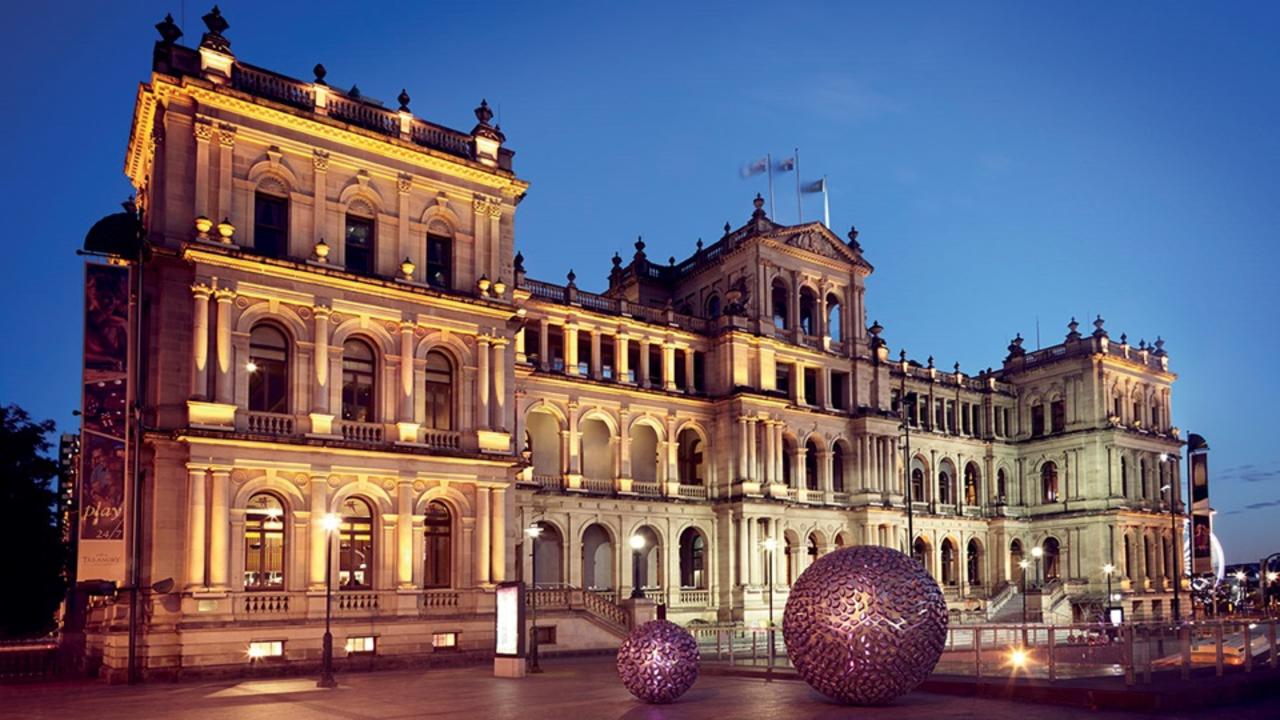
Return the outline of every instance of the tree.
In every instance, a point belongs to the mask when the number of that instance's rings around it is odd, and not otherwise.
[[[66,590],[62,572],[66,552],[56,525],[56,493],[50,485],[57,472],[57,463],[48,456],[52,446],[47,437],[56,430],[53,421],[33,422],[26,411],[16,405],[0,406],[0,506],[5,512],[0,527],[0,574],[6,590],[0,594],[0,637],[21,637],[47,633],[54,628],[55,612]]]

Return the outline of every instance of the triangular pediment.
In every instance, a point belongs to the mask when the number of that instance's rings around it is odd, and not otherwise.
[[[859,251],[851,247],[821,223],[816,222],[803,225],[780,228],[769,235],[771,239],[781,244],[825,258],[871,268]]]

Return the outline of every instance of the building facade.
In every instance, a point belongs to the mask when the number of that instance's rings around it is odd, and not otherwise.
[[[547,650],[615,646],[629,619],[620,601],[638,584],[678,622],[762,622],[808,563],[840,546],[877,543],[914,554],[942,585],[957,620],[1006,619],[1023,591],[1046,620],[1089,618],[1105,603],[1105,565],[1131,613],[1165,613],[1178,549],[1170,528],[1170,504],[1179,505],[1178,432],[1170,423],[1171,374],[1162,342],[1134,345],[1110,338],[1100,318],[1086,335],[1073,320],[1063,343],[1028,353],[1015,338],[1001,367],[970,375],[894,357],[879,324],[867,324],[866,283],[873,270],[854,231],[843,239],[818,222],[786,227],[768,218],[758,197],[741,224],[680,262],[651,262],[639,240],[628,263],[616,256],[603,294],[526,277],[517,247],[515,212],[527,189],[484,102],[469,133],[415,117],[403,92],[396,108],[327,85],[320,65],[312,82],[286,77],[239,61],[215,10],[198,48],[182,46],[171,20],[160,24],[151,78],[139,88],[126,162],[151,250],[143,284],[141,586],[173,577],[174,592],[145,594],[140,650],[145,673],[235,670],[260,662],[318,661],[328,579],[334,586],[335,639],[340,658],[438,659],[492,650],[495,583],[517,579],[536,582]],[[86,643],[110,673],[124,666],[123,606],[107,602],[91,612]]]

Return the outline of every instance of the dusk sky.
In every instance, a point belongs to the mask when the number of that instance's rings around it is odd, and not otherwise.
[[[1174,385],[1174,425],[1208,438],[1217,531],[1232,562],[1280,550],[1280,453],[1273,403],[1280,402],[1280,335],[1275,267],[1280,258],[1280,8],[1259,3],[1070,3],[1052,9],[1031,3],[885,3],[879,7],[797,3],[339,3],[277,3],[222,1],[234,53],[245,61],[308,80],[315,62],[327,65],[329,82],[388,102],[406,87],[417,115],[467,131],[482,96],[497,110],[520,176],[533,184],[517,215],[516,237],[531,276],[560,283],[572,266],[583,289],[603,290],[614,250],[629,258],[636,235],[643,235],[651,258],[685,257],[699,237],[713,243],[725,222],[742,224],[765,180],[739,178],[739,167],[767,152],[783,157],[799,147],[802,179],[830,178],[832,226],[842,236],[853,223],[875,272],[868,284],[869,319],[881,322],[892,351],[974,372],[1000,363],[1015,332],[1044,345],[1060,342],[1073,315],[1084,325],[1101,313],[1113,338],[1166,339]],[[24,3],[8,6],[3,40],[5,193],[16,208],[6,234],[0,298],[8,348],[0,357],[0,403],[15,402],[71,431],[77,428],[82,261],[74,255],[90,225],[131,193],[121,167],[138,82],[148,79],[155,24],[171,11],[193,47],[199,42],[205,5],[166,2]],[[776,220],[796,222],[795,175],[775,178]],[[805,218],[821,219],[821,200],[807,196]]]

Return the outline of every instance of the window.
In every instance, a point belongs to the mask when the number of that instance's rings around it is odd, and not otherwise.
[[[975,506],[979,504],[978,472],[977,465],[970,463],[966,465],[964,473],[964,505]]]
[[[800,326],[804,335],[814,335],[816,330],[816,314],[815,310],[816,300],[810,290],[806,288],[801,290],[799,302]]]
[[[947,585],[956,585],[957,581],[955,564],[956,558],[955,550],[951,540],[949,538],[943,540],[941,547],[941,566],[942,584]]]
[[[845,488],[844,477],[844,447],[842,443],[837,443],[833,446],[832,455],[832,488],[833,492],[844,492]]]
[[[376,363],[373,349],[364,341],[353,339],[344,344],[343,355],[342,416],[344,420],[360,422],[372,422],[375,418],[375,375]]]
[[[713,294],[706,300],[705,309],[705,318],[712,319],[718,318],[721,314],[721,300],[717,294]]]
[[[680,431],[677,440],[678,478],[680,483],[684,485],[703,485],[704,452],[702,439],[693,428],[686,428]]]
[[[450,238],[434,234],[427,237],[427,269],[426,280],[429,285],[440,288],[451,288],[452,251]]]
[[[788,487],[795,487],[792,466],[795,459],[796,451],[794,443],[788,438],[784,437],[782,451],[782,479],[784,484]]]
[[[282,590],[284,586],[284,555],[285,539],[284,506],[274,494],[260,493],[249,498],[244,517],[244,589],[249,591],[266,590]]]
[[[792,368],[791,364],[781,363],[777,363],[775,367],[775,387],[777,391],[789,394],[791,389],[792,381],[791,382]]]
[[[537,637],[537,644],[540,646],[556,644],[556,626],[552,625],[551,626],[539,625],[535,630]]]
[[[376,639],[374,636],[359,636],[357,637],[347,637],[345,645],[345,651],[348,655],[359,654],[364,654],[371,655],[375,653]]]
[[[286,198],[259,192],[255,194],[254,219],[254,250],[260,254],[270,257],[283,257],[287,254],[289,202]]]
[[[967,546],[967,578],[970,585],[975,586],[982,586],[983,582],[981,570],[981,549],[976,539],[971,539]]]
[[[912,469],[911,482],[911,500],[914,502],[923,502],[925,499],[925,484],[924,473],[922,469],[917,467]]]
[[[285,334],[272,325],[260,324],[251,329],[249,346],[249,411],[260,412],[283,413],[287,412],[288,362],[288,342]]]
[[[814,441],[810,440],[805,443],[805,455],[804,459],[805,473],[805,488],[809,490],[817,490],[819,478],[819,450]]]
[[[452,364],[444,353],[433,350],[426,355],[424,403],[425,401],[424,427],[436,430],[452,430],[453,389],[452,372]]]
[[[1004,469],[997,469],[997,501],[999,504],[1003,504],[1007,502],[1007,483],[1006,474]]]
[[[1050,432],[1062,432],[1065,428],[1065,404],[1063,400],[1059,399],[1052,401],[1050,405]]]
[[[944,470],[939,473],[938,480],[938,502],[941,504],[950,504],[954,503],[951,490],[952,488],[952,479],[947,471]]]
[[[444,649],[456,649],[458,646],[458,632],[440,632],[432,634],[432,643],[433,649],[439,650]],[[541,644],[541,637],[539,641]]]
[[[846,403],[849,374],[844,372],[832,371],[831,376],[829,401],[832,408],[839,410],[843,410],[847,409],[847,401]]]
[[[837,342],[842,341],[842,316],[841,306],[837,296],[833,294],[828,294],[827,300],[826,334],[832,341]]]
[[[1042,502],[1047,503],[1058,502],[1058,473],[1055,462],[1046,462],[1041,469],[1042,491]]]
[[[284,657],[283,648],[283,641],[250,641],[247,653],[251,661],[271,659],[280,659]]]
[[[788,326],[788,290],[784,283],[780,280],[775,280],[772,286],[771,295],[771,307],[775,328],[786,330]]]
[[[340,590],[367,590],[372,588],[374,550],[372,512],[368,503],[361,498],[349,498],[343,503],[340,527],[338,582]]]
[[[817,395],[817,389],[818,369],[814,368],[804,368],[803,403],[811,405],[815,404]]]
[[[961,433],[965,435],[972,435],[971,417],[972,419],[971,407],[969,403],[961,403],[960,407],[961,417]]]
[[[1031,436],[1038,437],[1045,434],[1045,417],[1043,404],[1036,404],[1031,407]]]
[[[699,531],[693,528],[687,528],[680,536],[679,562],[680,584],[681,588],[705,588],[705,539]]]
[[[451,584],[452,541],[452,527],[450,510],[440,501],[433,501],[427,504],[424,520],[424,572],[423,587],[428,588],[448,588]]]
[[[346,214],[345,261],[347,269],[353,272],[371,275],[374,271],[374,253],[375,227],[373,219],[351,214]]]

